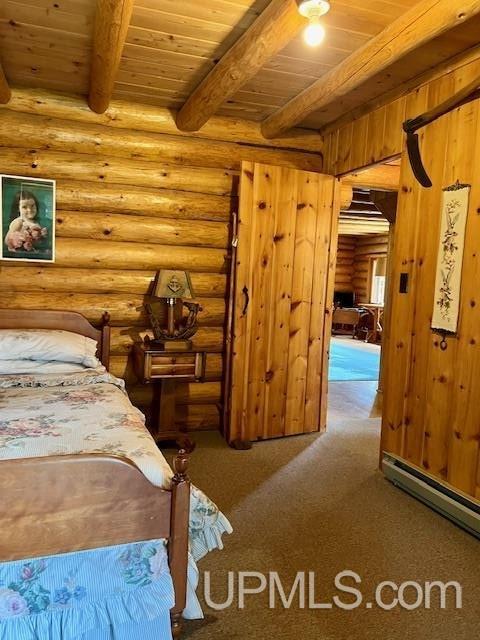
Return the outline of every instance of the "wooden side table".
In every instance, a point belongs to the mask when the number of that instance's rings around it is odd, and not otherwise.
[[[150,430],[156,441],[181,439],[186,436],[175,425],[176,395],[176,381],[193,381],[200,382],[204,379],[205,373],[206,351],[192,349],[186,350],[175,350],[175,343],[168,344],[167,350],[152,342],[147,343],[135,343],[133,351],[135,373],[143,383],[153,384],[153,397]]]
[[[376,343],[379,335],[381,335],[382,331],[382,327],[380,323],[380,319],[382,314],[384,310],[384,306],[375,304],[363,304],[362,306],[368,310],[373,317],[373,326],[372,330],[367,333],[365,340],[367,342]]]

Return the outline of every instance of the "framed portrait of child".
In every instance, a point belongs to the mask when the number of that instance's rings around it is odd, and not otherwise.
[[[0,259],[7,260],[49,262],[54,262],[55,258],[55,180],[41,179],[17,176],[0,175],[1,229],[1,240]]]

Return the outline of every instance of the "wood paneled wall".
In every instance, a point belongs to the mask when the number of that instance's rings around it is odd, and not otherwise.
[[[0,173],[57,179],[57,245],[55,265],[1,263],[0,268],[0,288],[3,306],[11,308],[44,308],[77,310],[93,322],[98,322],[105,310],[110,312],[113,325],[111,371],[126,380],[132,400],[142,408],[150,403],[151,387],[138,385],[129,356],[133,342],[144,337],[148,322],[142,307],[156,270],[163,267],[189,269],[198,299],[203,306],[194,345],[212,350],[207,359],[207,381],[203,384],[178,384],[178,421],[192,429],[218,427],[223,369],[224,334],[231,212],[236,210],[240,159],[249,158],[304,169],[321,169],[321,155],[259,146],[255,138],[242,144],[225,141],[225,126],[217,132],[220,139],[205,139],[205,133],[193,138],[161,133],[163,111],[157,119],[153,107],[139,123],[142,131],[134,129],[136,107],[113,102],[112,111],[97,117],[79,100],[44,94],[38,101],[24,91],[15,94],[12,103],[0,109]],[[215,128],[209,127],[210,136],[215,137]]]
[[[371,275],[371,263],[372,259],[377,257],[386,256],[388,251],[388,234],[379,234],[381,235],[361,236],[356,239],[353,267],[352,286],[355,293],[355,299],[357,304],[370,302],[369,286]]]
[[[353,282],[352,282],[354,267],[354,262],[356,242],[356,237],[349,235],[339,235],[338,239],[337,258],[335,276],[335,291],[348,292],[353,292]]]
[[[414,89],[406,89],[404,94],[376,108],[328,133],[325,137],[324,158],[324,170],[335,175],[341,175],[366,166],[383,161],[400,154],[403,150],[404,138],[402,123],[408,118],[414,117],[425,111],[427,102],[433,106],[439,103],[453,88],[457,90],[466,85],[470,77],[480,76],[480,47],[456,59],[451,65],[439,71],[434,71]],[[450,88],[445,95],[442,91],[447,84]]]
[[[387,367],[382,435],[382,448],[397,454],[470,495],[480,498],[480,405],[477,399],[480,393],[480,253],[478,249],[480,234],[480,104],[478,100],[443,117],[421,131],[421,155],[434,186],[430,189],[423,189],[414,178],[405,155],[402,162],[398,212],[395,227],[391,287],[391,320],[385,346]],[[332,134],[328,163],[337,172],[348,171],[374,160],[379,160],[402,149],[400,122],[406,116],[415,116],[434,106],[480,75],[478,52],[475,61],[467,58],[465,63],[394,102],[370,114]],[[458,180],[472,185],[465,243],[458,336],[447,338],[447,350],[440,349],[441,338],[430,329],[434,300],[434,285],[439,236],[442,189]],[[401,273],[408,274],[408,292],[400,295],[398,288]]]
[[[480,233],[480,186],[478,179],[480,168],[480,105],[478,101],[464,106],[432,124],[425,130],[422,148],[423,158],[433,182],[432,189],[424,189],[414,180],[406,160],[402,167],[402,188],[400,193],[394,256],[393,284],[398,286],[401,271],[408,274],[409,285],[407,294],[393,293],[391,333],[388,349],[388,364],[382,447],[395,452],[470,495],[480,498],[480,473],[479,456],[480,434],[480,406],[477,399],[480,393],[480,253],[477,246]],[[434,287],[439,238],[442,188],[458,180],[472,185],[466,232],[462,277],[459,326],[457,336],[447,337],[447,350],[440,349],[441,338],[430,329],[434,300]],[[451,90],[450,78],[436,88],[445,97]]]

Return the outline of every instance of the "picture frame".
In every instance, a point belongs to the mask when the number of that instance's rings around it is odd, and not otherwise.
[[[0,226],[1,231],[0,260],[31,262],[47,262],[51,263],[55,261],[55,234],[56,184],[55,180],[0,174],[0,205],[1,209]]]

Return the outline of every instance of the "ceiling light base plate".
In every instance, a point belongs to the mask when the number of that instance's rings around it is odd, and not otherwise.
[[[298,8],[299,13],[303,16],[309,19],[318,18],[326,14],[330,9],[330,3],[326,0],[297,0]]]

